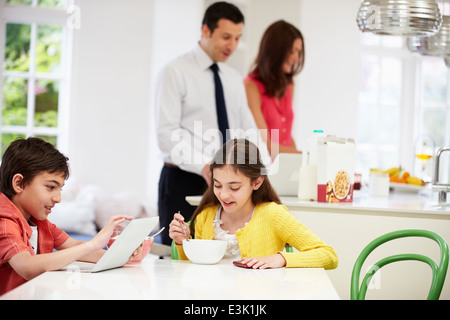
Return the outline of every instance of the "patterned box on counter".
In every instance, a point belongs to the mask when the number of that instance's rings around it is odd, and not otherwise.
[[[317,167],[317,192],[317,202],[328,202],[332,203],[341,202],[353,202],[354,175],[355,165],[355,144],[353,139],[340,138],[333,135],[319,138],[317,156],[318,160]]]

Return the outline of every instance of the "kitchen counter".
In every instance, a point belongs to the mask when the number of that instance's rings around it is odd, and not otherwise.
[[[280,197],[283,204],[291,211],[328,212],[369,215],[403,217],[414,218],[437,219],[450,220],[450,203],[442,204],[438,204],[436,195],[431,194],[431,190],[425,190],[420,193],[405,193],[393,191],[389,195],[389,197],[372,197],[363,191],[354,191],[354,199],[352,203],[328,203],[312,201],[305,201],[299,200],[297,196],[284,197]],[[190,196],[185,199],[192,205],[198,205],[202,196]]]

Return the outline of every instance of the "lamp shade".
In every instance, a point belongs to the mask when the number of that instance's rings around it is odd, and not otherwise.
[[[441,27],[439,31],[435,35],[428,37],[412,37],[407,39],[407,43],[408,49],[412,52],[416,52],[425,55],[445,57],[450,57],[450,16],[442,16],[443,22]]]
[[[359,9],[356,21],[359,27],[362,32],[369,32],[380,35],[413,36],[429,36],[438,32],[442,22],[442,17],[438,6],[435,0],[363,0]]]

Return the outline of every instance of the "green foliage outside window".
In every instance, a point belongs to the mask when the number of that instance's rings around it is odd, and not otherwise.
[[[8,74],[3,76],[3,98],[1,107],[2,117],[1,126],[27,126],[27,118],[29,99],[34,99],[34,121],[31,125],[35,127],[57,128],[58,123],[59,80],[41,79],[40,74],[59,76],[60,72],[60,65],[63,31],[61,26],[43,25],[37,25],[36,52],[34,62],[30,56],[31,25],[7,23],[6,29],[5,55],[3,61],[3,68]],[[3,133],[1,139],[1,155],[10,143],[23,135]],[[31,63],[34,63],[34,79],[32,83],[35,96],[29,96],[30,86],[29,72]],[[45,136],[46,140],[56,145],[56,137]]]
[[[39,0],[37,4],[40,7],[50,8],[63,9],[65,8],[67,4],[67,0]],[[32,5],[33,1],[31,0],[7,0],[7,4],[14,5]]]

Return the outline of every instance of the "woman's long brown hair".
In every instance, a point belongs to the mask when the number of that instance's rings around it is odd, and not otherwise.
[[[293,25],[283,20],[274,23],[268,27],[263,36],[260,45],[258,54],[251,70],[250,75],[254,75],[256,79],[262,82],[266,90],[266,94],[270,97],[282,97],[289,85],[293,84],[293,77],[301,71],[304,65],[305,51],[303,36],[301,32]],[[300,52],[299,61],[294,67],[292,72],[288,74],[284,73],[282,67],[285,60],[292,49],[292,45],[296,39],[301,39],[302,45],[302,49]]]
[[[263,176],[264,180],[262,184],[258,189],[253,191],[252,196],[252,201],[255,205],[266,202],[275,202],[281,205],[281,202],[278,195],[272,186],[266,174],[266,168],[262,162],[258,147],[247,139],[233,139],[226,142],[216,153],[210,165],[211,175],[211,181],[191,219],[190,227],[191,235],[195,235],[195,217],[204,209],[210,206],[218,205],[219,201],[214,193],[214,169],[223,167],[229,165],[250,179],[251,182],[255,181],[258,177]]]

